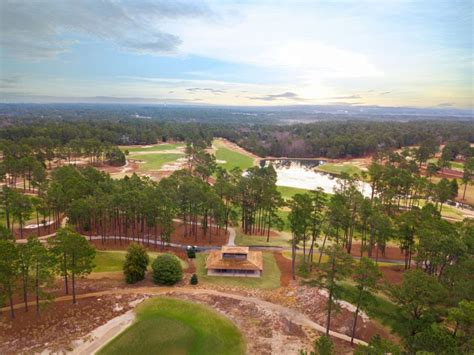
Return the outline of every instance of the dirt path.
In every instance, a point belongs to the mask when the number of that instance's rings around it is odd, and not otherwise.
[[[229,298],[240,301],[252,303],[264,308],[275,311],[279,313],[298,325],[309,327],[321,333],[325,333],[325,327],[316,323],[300,312],[278,304],[268,302],[252,296],[246,296],[207,289],[198,289],[183,287],[176,288],[170,287],[143,287],[139,288],[134,288],[114,289],[110,290],[77,295],[77,299],[82,299],[90,297],[98,297],[115,295],[134,294],[139,294],[147,296],[171,295],[175,292],[191,295],[199,295],[206,294]],[[112,337],[113,329],[117,331],[116,335],[121,331],[122,327],[116,327],[116,323],[112,323],[111,329],[102,332],[98,332],[98,337],[92,340],[92,343],[88,346],[94,346],[96,350],[103,344],[109,341]],[[335,338],[348,342],[350,342],[350,337],[341,333],[330,331],[330,335]],[[70,301],[73,296],[63,296],[55,298],[54,302]],[[367,343],[359,339],[354,339],[354,344],[365,344]],[[23,304],[16,304],[14,308],[21,308]],[[6,306],[2,311],[9,309]],[[34,301],[28,303],[34,305]]]

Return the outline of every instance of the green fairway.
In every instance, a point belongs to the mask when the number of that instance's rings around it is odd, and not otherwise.
[[[290,210],[285,208],[286,209],[280,209],[277,211],[277,215],[283,220],[284,224],[283,231],[290,231],[290,226],[288,220],[288,216],[290,212]]]
[[[153,354],[168,354],[172,355],[185,354],[245,354],[245,342],[238,328],[228,319],[206,306],[167,297],[148,299],[136,308],[136,321],[97,353],[100,354],[138,354],[142,355]]]
[[[461,171],[465,170],[464,169],[464,163],[460,162],[450,161],[450,169]],[[436,158],[431,158],[426,162],[436,164],[438,163],[438,159]]]
[[[319,165],[316,169],[316,170],[336,175],[340,175],[342,173],[346,173],[352,176],[356,174],[360,176],[362,172],[362,171],[358,166],[346,163],[345,164],[335,163],[324,163],[326,164]]]
[[[142,146],[125,147],[121,147],[119,148],[123,151],[129,151],[130,153],[134,152],[151,151],[156,151],[173,150],[182,147],[184,147],[184,144],[180,143],[175,143],[171,144],[167,143],[162,143],[164,144],[159,144],[155,145],[142,147]]]
[[[253,159],[250,157],[239,152],[231,150],[225,147],[217,141],[214,141],[213,144],[217,149],[215,154],[217,161],[225,161],[225,163],[218,163],[219,165],[228,170],[230,170],[236,167],[241,168],[239,169],[245,170],[253,166]]]
[[[164,153],[162,154],[158,153],[156,154],[146,154],[138,155],[140,154],[132,155],[134,154],[129,155],[129,158],[139,160],[144,162],[140,164],[140,170],[145,171],[159,170],[164,164],[176,161],[178,159],[184,157],[184,154],[170,153]]]
[[[292,198],[294,195],[298,194],[302,194],[310,192],[310,190],[306,190],[306,189],[292,187],[282,186],[277,186],[277,189],[281,194],[284,200],[288,200]]]
[[[280,286],[280,271],[272,253],[268,252],[263,252],[263,272],[261,278],[247,277],[214,276],[208,276],[205,267],[205,260],[208,254],[202,253],[198,253],[195,260],[196,266],[196,272],[200,282],[224,286],[237,287],[266,289],[277,288]]]
[[[94,262],[96,266],[92,272],[113,272],[122,271],[123,263],[125,259],[126,251],[103,251],[97,250]],[[162,254],[157,252],[147,252],[150,258],[150,262],[158,256]],[[184,261],[178,258],[183,268],[187,268],[188,264]]]

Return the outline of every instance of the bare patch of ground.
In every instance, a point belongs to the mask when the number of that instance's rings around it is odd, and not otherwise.
[[[116,295],[104,297],[93,297],[80,299],[76,305],[71,304],[70,301],[56,302],[47,306],[38,317],[33,309],[26,313],[21,310],[16,312],[16,319],[12,320],[3,316],[0,321],[0,354],[7,354],[30,353],[40,352],[48,348],[50,352],[71,350],[71,340],[78,339],[109,320],[122,314],[131,309],[130,302],[141,296],[131,295]]]

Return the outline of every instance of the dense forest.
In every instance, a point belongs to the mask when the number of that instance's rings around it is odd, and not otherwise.
[[[340,120],[319,120],[308,123],[298,123],[296,116],[294,121],[275,118],[260,118],[239,110],[231,111],[223,109],[171,108],[156,112],[152,110],[140,109],[130,106],[65,105],[11,106],[5,105],[0,112],[0,139],[18,142],[27,139],[35,139],[40,145],[62,147],[74,140],[83,140],[96,139],[102,142],[115,145],[136,144],[151,144],[160,141],[192,141],[203,140],[209,142],[215,137],[224,137],[260,156],[315,157],[337,158],[366,156],[380,149],[398,149],[405,146],[418,145],[427,140],[434,140],[438,145],[450,141],[461,141],[474,142],[474,121],[463,118],[444,118],[421,119],[415,116],[408,116],[403,120],[362,117],[356,119],[348,116]]]

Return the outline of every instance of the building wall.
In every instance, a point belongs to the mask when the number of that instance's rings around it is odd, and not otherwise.
[[[246,271],[245,273],[239,273],[238,270],[227,270],[227,272],[222,272],[216,269],[208,269],[207,271],[207,275],[212,276],[219,276],[240,277],[261,277],[261,272],[257,270],[250,272]]]

